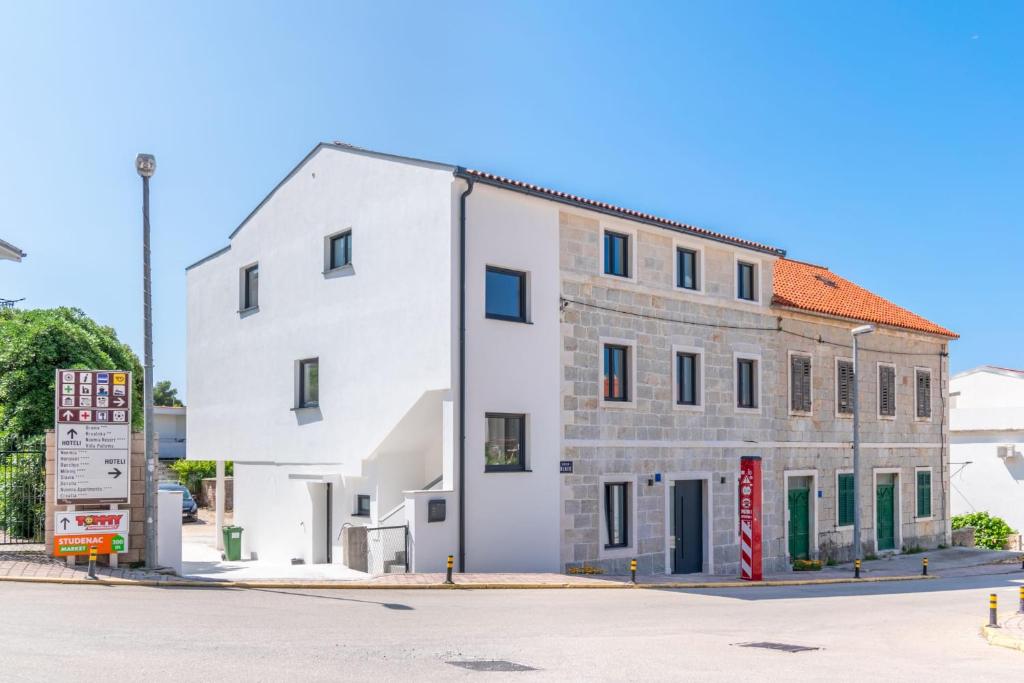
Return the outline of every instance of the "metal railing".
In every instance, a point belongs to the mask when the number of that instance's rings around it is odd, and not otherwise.
[[[0,545],[13,544],[35,544],[44,542],[45,528],[45,453],[34,451],[0,451]]]
[[[407,524],[401,526],[367,527],[367,572],[372,575],[379,575],[391,573],[407,573],[409,569],[408,545],[409,537]]]

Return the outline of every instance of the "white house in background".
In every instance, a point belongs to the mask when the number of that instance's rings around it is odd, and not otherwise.
[[[944,400],[951,333],[821,267],[785,258],[781,249],[572,195],[460,167],[368,151],[336,143],[318,145],[231,234],[230,245],[187,268],[189,459],[233,459],[235,522],[243,527],[243,554],[277,561],[341,562],[340,534],[347,525],[408,527],[389,560],[407,556],[414,571],[440,571],[450,553],[466,571],[559,571],[584,565],[622,572],[635,557],[642,573],[736,573],[739,566],[737,503],[740,456],[759,455],[763,462],[765,568],[781,570],[797,557],[848,558],[852,547],[850,329],[867,321],[879,328],[863,342],[864,546],[884,552],[948,542],[947,417]]]
[[[159,456],[161,460],[174,460],[186,458],[186,406],[154,406],[154,431],[158,434],[159,446]]]
[[[953,515],[985,511],[1002,518],[1017,531],[1024,531],[1024,371],[985,365],[955,375],[950,382],[950,414],[952,510]]]
[[[0,240],[0,260],[4,260],[21,261],[26,255],[23,251],[11,244],[1,239]]]

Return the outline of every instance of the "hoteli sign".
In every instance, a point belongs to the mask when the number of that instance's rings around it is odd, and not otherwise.
[[[129,502],[130,462],[131,396],[132,377],[130,372],[113,370],[58,370],[56,376],[56,503],[69,505],[123,503]]]

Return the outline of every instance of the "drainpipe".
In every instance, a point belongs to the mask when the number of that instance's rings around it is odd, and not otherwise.
[[[472,193],[474,186],[473,180],[467,178],[467,189],[460,195],[459,236],[459,383],[458,409],[459,435],[458,490],[458,572],[465,573],[465,404],[466,384],[465,380],[466,364],[465,344],[466,336],[466,318],[465,314],[466,292],[466,202],[468,195]],[[455,173],[458,178],[460,169]]]

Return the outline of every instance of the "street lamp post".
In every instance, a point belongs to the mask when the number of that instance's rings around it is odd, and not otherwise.
[[[156,167],[155,156],[148,154],[138,154],[135,163],[137,172],[141,176],[143,184],[143,258],[144,312],[144,435],[145,443],[144,496],[145,518],[144,522],[145,542],[145,566],[151,569],[157,567],[156,527],[157,521],[155,493],[154,489],[155,467],[153,460],[153,362],[152,339],[152,307],[150,250],[149,189],[149,180],[154,175]]]
[[[875,325],[862,325],[851,330],[853,351],[852,376],[853,443],[854,508],[854,525],[853,534],[854,560],[863,560],[863,555],[861,541],[861,484],[860,461],[860,435],[858,373],[859,354],[858,340],[861,335],[868,334],[875,331]]]

